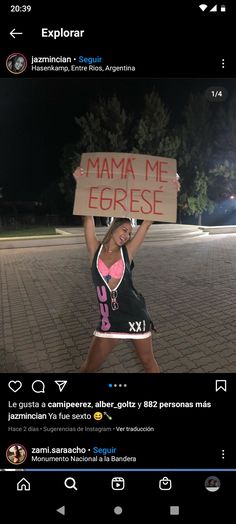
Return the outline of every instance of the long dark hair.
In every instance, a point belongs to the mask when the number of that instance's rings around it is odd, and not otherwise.
[[[20,450],[18,445],[16,443],[14,446],[14,453],[16,457],[20,457],[21,453],[20,455]]]
[[[112,236],[116,229],[123,225],[125,223],[129,223],[131,226],[131,220],[128,218],[114,218],[114,219],[107,232],[102,242],[103,244],[107,244],[110,240]]]

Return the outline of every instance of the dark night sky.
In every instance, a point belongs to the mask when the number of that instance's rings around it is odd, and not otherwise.
[[[0,79],[1,143],[1,177],[0,186],[8,189],[8,199],[37,200],[42,190],[47,188],[50,181],[58,179],[61,175],[59,164],[64,145],[68,143],[75,143],[78,137],[78,128],[73,117],[79,116],[89,109],[91,102],[96,101],[99,96],[110,96],[116,93],[126,109],[135,112],[140,110],[144,93],[150,92],[153,87],[157,88],[164,102],[170,107],[174,124],[181,118],[182,110],[190,92],[204,92],[208,86],[224,85],[228,89],[229,94],[236,91],[236,80],[198,79],[116,79],[38,79],[17,78],[15,79]]]

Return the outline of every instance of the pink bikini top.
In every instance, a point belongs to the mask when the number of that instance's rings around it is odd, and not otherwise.
[[[122,258],[120,259],[111,266],[108,268],[104,262],[102,261],[100,257],[99,256],[98,263],[98,270],[105,279],[109,274],[110,278],[120,279],[122,277],[124,269],[124,264]]]

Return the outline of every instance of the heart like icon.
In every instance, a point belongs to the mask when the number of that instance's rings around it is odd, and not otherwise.
[[[13,380],[8,383],[9,390],[10,388],[14,393],[18,392],[21,388],[22,386],[22,382],[18,380],[17,381],[13,381]]]

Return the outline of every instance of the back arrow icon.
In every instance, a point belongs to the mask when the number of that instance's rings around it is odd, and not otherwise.
[[[13,36],[11,37],[15,39],[15,35],[21,35],[24,33],[20,32],[16,32],[16,31],[15,27],[10,33],[11,36]]]

